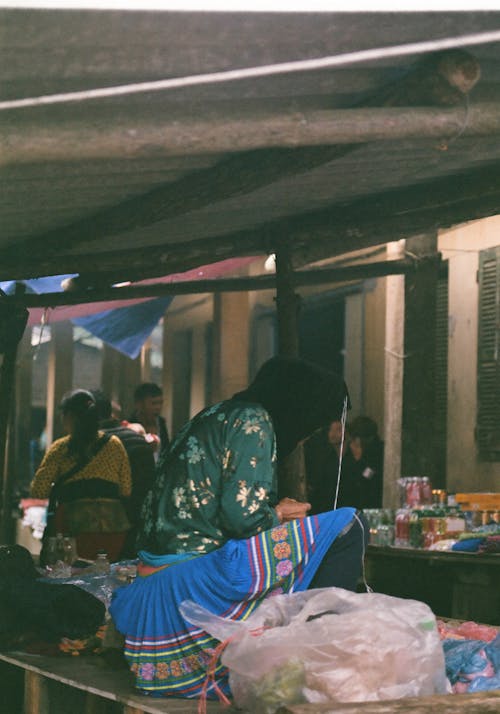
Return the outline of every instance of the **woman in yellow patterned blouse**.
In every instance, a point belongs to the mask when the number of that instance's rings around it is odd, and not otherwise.
[[[119,557],[129,525],[124,512],[122,500],[131,495],[131,474],[127,454],[120,440],[114,436],[108,437],[98,430],[98,416],[93,395],[85,390],[77,390],[62,399],[61,407],[64,427],[68,435],[55,441],[44,456],[31,485],[31,494],[36,498],[48,498],[53,484],[60,483],[56,516],[56,530],[76,537],[78,556],[94,559],[99,550],[105,550],[112,561]]]

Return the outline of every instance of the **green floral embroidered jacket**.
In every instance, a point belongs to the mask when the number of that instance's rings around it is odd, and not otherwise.
[[[276,502],[277,481],[276,470],[276,440],[270,416],[261,405],[227,400],[206,409],[191,420],[178,434],[169,451],[158,464],[155,485],[146,497],[142,512],[142,531],[139,536],[139,546],[157,554],[206,553],[221,546],[230,538],[246,538],[278,525],[278,519],[273,506]]]

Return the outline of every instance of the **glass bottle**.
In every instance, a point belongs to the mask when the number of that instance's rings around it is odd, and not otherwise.
[[[55,564],[58,558],[57,551],[57,540],[55,536],[53,536],[48,538],[47,555],[46,553],[45,561],[47,566],[51,566]]]
[[[74,538],[68,537],[64,537],[63,541],[64,549],[64,562],[71,566],[77,559],[76,546],[76,542]]]
[[[95,572],[100,575],[106,575],[110,573],[110,563],[107,554],[103,551],[98,552],[94,567]]]

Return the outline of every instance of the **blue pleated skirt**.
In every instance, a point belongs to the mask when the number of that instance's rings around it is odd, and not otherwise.
[[[165,566],[146,576],[140,576],[131,584],[115,591],[110,609],[116,627],[125,637],[125,656],[134,675],[137,689],[154,696],[195,697],[200,696],[208,665],[219,642],[204,631],[184,620],[179,611],[179,605],[185,600],[192,600],[216,615],[236,620],[246,619],[265,597],[275,594],[288,593],[307,589],[327,550],[355,516],[355,508],[342,508],[338,510],[291,521],[245,540],[230,540],[218,550]],[[225,694],[230,695],[226,668],[218,664],[215,673],[215,683]],[[208,697],[216,696],[209,686]]]

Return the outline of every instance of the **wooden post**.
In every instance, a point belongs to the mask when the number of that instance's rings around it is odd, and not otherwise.
[[[141,382],[149,382],[152,380],[151,371],[151,359],[152,343],[151,337],[146,340],[141,350],[140,357],[141,378]]]
[[[2,489],[1,525],[0,534],[1,542],[6,543],[10,542],[12,526],[10,514],[11,484],[10,472],[7,468],[6,460],[10,414],[15,376],[15,371],[17,344],[9,346],[4,354],[0,372],[0,469]]]
[[[109,711],[109,700],[102,697],[89,691],[85,692],[84,709],[83,714],[107,714]]]
[[[298,297],[294,290],[293,277],[293,270],[290,249],[286,244],[281,244],[276,253],[276,298],[278,321],[278,335],[279,355],[297,357],[299,353],[298,336]]]
[[[22,486],[29,486],[32,477],[31,468],[30,451],[31,425],[32,381],[32,371],[33,355],[31,343],[32,333],[32,327],[27,327],[19,344],[17,359],[17,366],[15,388],[15,434],[14,467],[17,483]]]
[[[437,251],[437,234],[419,236],[406,240],[406,252],[416,259],[416,270],[405,277],[405,321],[404,325],[405,347],[405,362],[403,390],[403,418],[402,471],[403,475],[429,476],[432,482],[436,478],[435,417],[435,349],[436,317],[436,300],[439,265],[439,255]]]
[[[294,290],[291,255],[288,245],[282,243],[276,253],[276,296],[278,327],[278,347],[280,355],[295,357],[299,356],[298,321],[299,299]],[[288,457],[285,463],[280,466],[278,490],[280,498],[287,496],[302,501],[306,501],[307,485],[303,447],[299,445]]]
[[[24,703],[24,714],[49,714],[49,707],[48,684],[47,679],[40,674],[30,670],[25,670]]]
[[[62,422],[58,409],[63,395],[72,389],[73,377],[73,325],[68,320],[51,324],[51,336],[47,382],[47,441],[49,445],[62,434]]]

